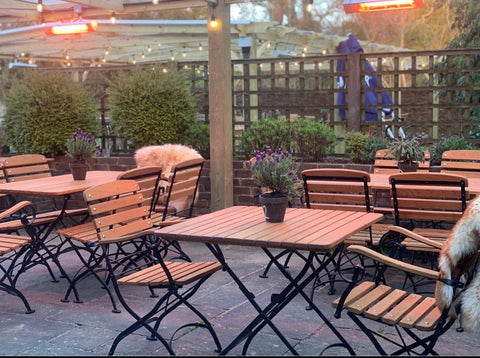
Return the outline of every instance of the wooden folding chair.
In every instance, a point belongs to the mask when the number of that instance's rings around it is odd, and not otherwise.
[[[442,153],[441,172],[444,173],[456,174],[468,177],[476,178],[480,178],[480,150],[450,150]]]
[[[171,174],[167,176],[162,174],[162,179],[160,182],[160,190],[157,191],[157,196],[155,210],[156,214],[152,214],[155,226],[160,227],[174,224],[185,219],[192,217],[195,203],[198,193],[199,184],[201,173],[204,163],[204,158],[194,158],[177,163],[171,169]],[[183,251],[179,242],[177,241],[164,240],[163,255],[167,255],[169,249],[179,257],[188,260],[188,256]],[[160,221],[157,214],[161,214],[161,219]]]
[[[460,301],[456,299],[472,278],[472,273],[469,269],[470,265],[477,261],[478,253],[466,258],[457,267],[456,274],[448,280],[441,279],[438,271],[403,262],[363,246],[351,245],[348,250],[376,261],[382,267],[373,281],[364,281],[358,280],[359,272],[364,269],[358,265],[356,274],[342,295],[333,302],[333,306],[336,310],[334,316],[339,319],[343,310],[369,339],[379,354],[384,355],[419,354],[424,355],[431,354],[436,355],[435,346],[439,339],[456,321]],[[453,304],[440,310],[433,294],[421,294],[409,291],[398,285],[389,285],[381,284],[382,277],[392,270],[427,280],[444,283],[451,286],[455,292],[455,299]],[[417,235],[417,239],[421,240],[423,245],[430,245],[435,249],[439,249],[440,245],[436,242]],[[392,226],[393,231],[405,229]],[[394,327],[394,332],[386,328],[388,326]],[[395,279],[390,282],[395,283]]]
[[[185,218],[177,217],[172,217],[167,220],[168,204],[165,207],[164,211],[157,211],[156,209],[159,198],[163,198],[165,191],[165,187],[159,185],[160,183],[162,168],[158,166],[149,166],[131,169],[121,174],[116,178],[119,180],[136,180],[140,187],[140,191],[144,197],[146,203],[149,207],[149,217],[152,221],[155,227],[161,227],[174,224]],[[178,258],[181,258],[187,261],[191,261],[188,255],[184,252],[181,249],[177,242],[172,242],[170,248]],[[175,167],[172,178],[177,174],[182,175],[182,171],[184,167],[181,162],[179,167]],[[174,185],[180,185],[180,180],[176,176]],[[168,187],[169,191],[173,193],[172,198],[175,194],[174,187]],[[169,250],[165,247],[163,251],[164,257]],[[186,199],[188,194],[193,195],[193,191],[192,193],[186,193]],[[185,178],[190,179],[190,177]],[[168,203],[168,198],[166,201]]]
[[[115,339],[108,354],[113,354],[118,344],[126,337],[143,327],[149,331],[151,340],[159,339],[170,354],[175,355],[170,343],[157,331],[163,319],[181,305],[186,305],[201,321],[186,324],[178,329],[191,326],[207,328],[215,343],[218,352],[222,347],[212,326],[206,317],[188,301],[206,280],[215,272],[221,269],[222,265],[217,262],[179,262],[163,261],[158,250],[159,242],[149,229],[154,226],[148,215],[148,207],[145,203],[138,183],[133,180],[119,180],[115,182],[99,185],[86,190],[84,196],[96,230],[97,241],[101,250],[99,254],[105,260],[108,280],[112,283],[119,301],[136,321],[121,332]],[[155,299],[147,313],[139,314],[127,301],[122,293],[121,286],[148,287],[152,297],[157,297],[153,290],[164,289],[167,291],[159,298]],[[135,250],[126,250],[132,247],[132,240],[140,239],[149,240],[147,245],[138,245],[134,243]],[[142,311],[146,308],[142,304]]]
[[[427,262],[430,268],[435,268],[436,260],[440,249],[423,243],[412,236],[416,234],[438,242],[441,247],[451,232],[451,228],[462,216],[470,199],[468,188],[468,179],[458,175],[438,173],[401,173],[390,176],[390,192],[396,226],[403,227],[405,231],[397,230],[396,234],[383,238],[379,244],[381,253],[392,255],[393,249],[397,258],[408,260],[412,263],[418,259],[418,263]],[[412,285],[417,286],[418,282],[413,282],[408,275],[404,284],[410,281]]]

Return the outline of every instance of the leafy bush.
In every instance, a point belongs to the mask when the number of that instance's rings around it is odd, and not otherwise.
[[[255,150],[262,150],[268,146],[275,151],[279,148],[281,148],[286,151],[290,151],[290,144],[292,133],[291,125],[287,120],[273,119],[265,119],[252,122],[251,126],[242,133],[242,137],[240,141],[240,152],[243,152],[245,158],[250,158]]]
[[[375,156],[377,151],[381,149],[386,149],[388,146],[390,141],[386,138],[373,136],[369,136],[365,142],[363,150],[361,156],[361,162],[367,164],[371,164],[375,163]]]
[[[195,149],[206,159],[210,159],[210,126],[203,122],[197,120],[190,125],[185,132],[183,143]]]
[[[474,146],[470,143],[463,137],[458,136],[454,134],[453,136],[441,139],[438,143],[434,144],[432,148],[431,159],[431,164],[440,165],[443,151],[451,150],[470,149],[474,149]]]
[[[345,152],[353,163],[362,163],[362,154],[364,151],[367,140],[367,136],[365,134],[358,132],[348,132],[345,137]]]
[[[337,141],[334,130],[324,123],[317,121],[302,118],[292,124],[292,138],[296,143],[296,155],[300,157],[303,161],[310,162],[319,162],[332,152],[333,148]]]
[[[126,71],[120,72],[114,81],[110,82],[109,94],[112,122],[119,136],[131,141],[135,146],[140,147],[150,145],[160,145],[168,143],[180,143],[183,139],[186,131],[197,119],[196,101],[187,84],[184,72],[170,71],[166,72],[155,70],[151,68],[138,68],[132,71]]]
[[[75,82],[68,73],[61,71],[26,71],[23,77],[14,83],[5,97],[5,104],[6,108],[3,125],[10,149],[18,154],[36,153],[48,156],[60,155],[65,153],[65,144],[68,138],[79,128],[95,134],[99,133],[99,121],[97,121],[97,104],[87,88],[80,83]]]

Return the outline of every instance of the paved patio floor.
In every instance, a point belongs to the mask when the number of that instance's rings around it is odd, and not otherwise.
[[[36,311],[32,314],[25,314],[23,304],[15,297],[0,291],[0,354],[8,356],[32,355],[39,356],[77,356],[106,355],[116,335],[134,321],[125,310],[118,314],[112,313],[108,296],[95,279],[90,277],[82,282],[79,287],[83,303],[61,302],[67,286],[64,278],[57,283],[51,282],[45,268],[38,266],[23,275],[18,285]],[[225,272],[221,271],[214,274],[200,289],[192,301],[211,320],[223,346],[227,345],[254,315],[254,310]],[[329,329],[315,313],[305,309],[306,303],[301,297],[297,297],[273,320],[301,355],[319,355],[326,346],[337,341]],[[224,253],[230,264],[262,305],[268,303],[271,295],[284,285],[285,280],[277,268],[271,268],[268,279],[258,277],[268,260],[261,250],[255,248],[232,246],[223,246]],[[325,314],[351,344],[359,355],[377,355],[371,343],[346,315],[339,319],[335,319],[331,301],[341,293],[345,285],[339,282],[336,295],[328,296],[326,287],[317,288],[314,300]],[[216,355],[213,343],[205,329],[187,328],[175,335],[173,347],[177,355],[196,356]],[[440,355],[460,355],[472,356],[480,354],[480,339],[475,335],[456,332],[456,324],[441,339],[437,346]],[[146,330],[141,329],[121,342],[114,355],[133,356],[168,355],[161,342],[146,340]],[[270,328],[266,327],[255,337],[246,355],[278,356],[292,355]],[[185,308],[180,308],[167,317],[159,332],[169,339],[174,331],[191,317]],[[212,259],[208,250],[203,244],[182,243],[182,247],[195,260]],[[140,306],[150,305],[156,300],[149,297],[145,289],[138,288],[128,291],[127,298]],[[60,258],[68,273],[73,273],[80,265],[73,253],[69,253]],[[322,354],[342,356],[349,353],[343,348],[332,348]],[[288,269],[294,272],[300,268],[300,260],[293,258]],[[379,324],[378,331],[388,332],[393,328]],[[241,355],[241,347],[236,347],[229,355]]]

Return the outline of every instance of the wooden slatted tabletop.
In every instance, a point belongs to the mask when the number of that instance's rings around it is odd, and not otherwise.
[[[0,184],[0,193],[16,195],[20,195],[46,197],[55,197],[82,192],[92,186],[116,180],[121,171],[88,171],[87,176],[85,180],[73,180],[71,173],[57,176],[33,179],[24,181]]]
[[[189,219],[174,225],[155,230],[155,234],[168,240],[191,241],[220,244],[224,244],[315,251],[326,251],[340,244],[344,239],[382,219],[383,214],[333,210],[316,210],[301,208],[288,208],[283,223],[270,223],[265,221],[262,207],[253,206],[234,206],[222,210]]]

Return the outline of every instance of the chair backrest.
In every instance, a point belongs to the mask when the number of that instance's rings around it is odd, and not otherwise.
[[[27,154],[23,155],[18,155],[6,158],[3,163],[3,169],[7,182],[14,182],[52,176],[52,172],[47,159],[44,155],[38,154]]]
[[[469,177],[476,178],[480,178],[480,150],[450,150],[442,153],[441,172],[446,173],[462,175]]]
[[[468,189],[468,179],[463,176],[439,173],[416,173],[404,173],[394,174],[390,176],[391,194],[392,206],[394,209],[394,213],[396,225],[399,225],[401,219],[418,220],[435,220],[456,222],[461,218],[466,208],[468,199],[470,199]]]
[[[194,205],[198,190],[199,181],[204,162],[204,158],[196,158],[183,161],[173,166],[171,170],[171,174],[167,177],[162,177],[164,188],[164,194],[159,196],[157,201],[157,205],[163,206],[163,221],[167,216],[170,210],[174,210],[177,214],[182,211],[187,211],[187,217],[192,217]]]
[[[156,205],[156,201],[159,196],[157,192],[159,189],[159,183],[161,175],[162,168],[158,166],[148,166],[146,167],[136,168],[132,169],[120,174],[117,178],[117,180],[135,180],[139,184],[140,190],[139,192],[143,195],[146,206],[147,204],[150,208],[150,214],[154,210]]]
[[[301,176],[304,183],[304,198],[306,207],[314,209],[337,209],[342,210],[365,211],[370,212],[372,203],[372,198],[369,188],[370,176],[367,172],[356,170],[344,169],[340,169],[318,168],[320,169],[310,169],[302,171]]]
[[[393,155],[389,154],[387,149],[381,149],[376,152],[375,159],[374,169],[374,173],[381,173],[392,174],[400,172],[397,161],[394,159]],[[431,156],[429,151],[424,151],[424,162],[419,163],[418,171],[424,171],[428,172],[430,168],[430,160]]]
[[[101,184],[90,188],[84,191],[83,196],[87,204],[89,212],[96,230],[98,238],[101,243],[118,240],[122,237],[130,235],[153,227],[152,222],[148,217],[149,209],[144,200],[139,184],[134,180],[118,180],[113,182]]]

